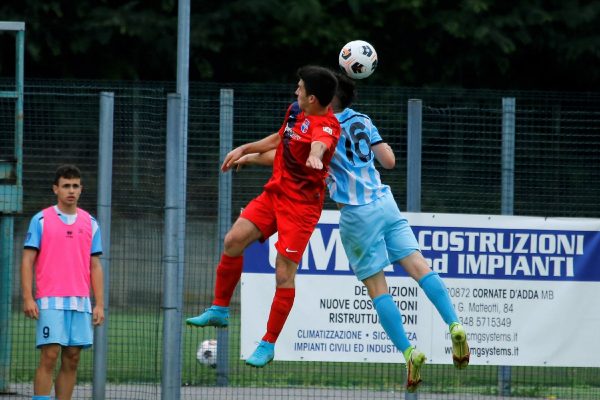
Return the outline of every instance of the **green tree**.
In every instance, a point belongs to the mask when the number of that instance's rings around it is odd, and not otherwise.
[[[490,88],[596,90],[600,89],[600,1],[520,0],[516,1],[468,0],[453,2],[433,0],[231,0],[216,2],[199,0],[191,2],[190,79],[221,81],[290,81],[296,68],[302,64],[315,63],[336,68],[338,52],[343,44],[354,39],[368,40],[376,47],[379,57],[379,70],[366,82],[372,84],[395,84],[409,86],[456,86]],[[65,1],[5,0],[0,7],[3,20],[24,20],[27,25],[27,77],[175,80],[177,40],[177,2],[173,0],[123,1],[93,0]],[[10,71],[3,58],[0,74],[7,75]],[[7,53],[2,40],[2,54]]]

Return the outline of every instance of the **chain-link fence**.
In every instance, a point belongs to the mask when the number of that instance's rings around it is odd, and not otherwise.
[[[25,119],[23,177],[24,197],[23,214],[15,215],[15,247],[11,286],[10,357],[4,390],[19,398],[31,396],[33,376],[39,355],[34,346],[35,323],[24,318],[21,309],[19,266],[23,238],[32,214],[56,201],[51,189],[54,169],[63,162],[76,163],[82,170],[84,191],[79,205],[96,215],[99,92],[115,92],[113,179],[110,284],[110,310],[108,322],[108,399],[160,399],[162,356],[162,256],[165,168],[167,94],[175,90],[172,83],[28,81],[25,88]],[[399,160],[395,169],[381,172],[402,208],[406,194],[407,101],[413,97],[423,100],[422,212],[501,214],[502,97],[516,98],[515,215],[600,218],[600,94],[495,92],[491,91],[361,86],[355,108],[370,115]],[[219,89],[234,88],[234,146],[262,138],[278,129],[296,85],[193,83],[190,88],[188,138],[187,209],[184,315],[194,315],[210,304],[218,255],[217,218],[219,163]],[[261,370],[249,369],[239,358],[239,289],[232,303],[232,320],[229,330],[229,368],[225,386],[217,385],[217,371],[195,361],[199,342],[215,337],[214,329],[183,329],[182,398],[341,398],[402,398],[405,375],[403,364],[316,362],[276,362]],[[600,368],[571,368],[513,367],[509,391],[514,398],[600,399]],[[444,365],[428,365],[418,399],[465,399],[504,398],[498,395],[498,366],[471,366],[463,372]],[[271,171],[253,166],[233,175],[232,221],[247,202],[260,192]],[[10,157],[13,150],[14,103],[0,98],[0,158]],[[92,351],[84,351],[79,370],[76,398],[91,398]],[[546,318],[561,320],[549,310]]]

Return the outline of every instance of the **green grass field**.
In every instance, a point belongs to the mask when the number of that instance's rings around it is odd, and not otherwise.
[[[230,348],[228,381],[231,386],[252,387],[288,387],[347,388],[393,391],[403,391],[404,366],[400,364],[301,362],[276,362],[263,369],[252,369],[239,359],[239,321],[234,314],[230,322],[229,335]],[[108,330],[109,334],[108,379],[111,383],[160,383],[162,360],[162,320],[159,313],[135,313],[114,311],[109,314]],[[583,399],[600,399],[600,370],[592,368],[566,368],[512,367],[511,395],[536,398]],[[441,393],[465,393],[487,395],[498,395],[497,367],[471,366],[465,371],[457,371],[452,366],[438,365],[427,365],[423,372],[425,381],[419,391]],[[12,365],[9,379],[14,382],[31,382],[39,355],[35,347],[35,323],[26,319],[19,313],[14,313],[12,320]],[[184,385],[213,386],[216,382],[216,370],[196,362],[197,345],[203,340],[217,337],[214,328],[200,329],[183,326],[183,356],[182,381]],[[90,382],[92,378],[93,350],[86,350],[82,355],[78,378],[80,382]]]

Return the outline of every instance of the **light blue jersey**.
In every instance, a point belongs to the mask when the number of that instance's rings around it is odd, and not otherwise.
[[[44,297],[36,300],[40,309],[69,310],[91,313],[91,303],[89,297],[71,297]],[[32,217],[24,244],[24,248],[30,248],[40,250],[41,246],[44,222],[43,217],[43,212],[41,211]],[[98,255],[102,253],[101,235],[98,223],[94,217],[91,217],[92,233],[92,240],[91,255]],[[65,214],[59,210],[57,206],[54,206],[54,210],[64,223],[70,225],[75,222],[77,215]]]
[[[379,132],[368,116],[356,112],[349,107],[340,113],[335,114],[339,121],[342,129],[335,153],[331,161],[327,183],[331,199],[338,203],[350,205],[362,205],[371,203],[386,194],[391,192],[389,186],[382,183],[379,174],[373,162],[374,154],[371,149],[372,146],[382,142]]]
[[[334,201],[345,205],[340,211],[340,231],[341,239],[351,267],[359,280],[363,280],[379,272],[391,263],[402,259],[419,249],[415,236],[407,222],[400,212],[389,186],[382,183],[376,167],[372,147],[384,141],[368,116],[347,108],[343,112],[336,114],[342,128],[342,132],[334,156],[331,161],[328,182],[330,196]]]

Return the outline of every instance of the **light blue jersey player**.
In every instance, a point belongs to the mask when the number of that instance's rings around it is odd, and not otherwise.
[[[421,367],[425,361],[425,356],[411,345],[405,333],[400,312],[389,292],[383,269],[392,262],[398,262],[413,279],[417,281],[449,327],[452,341],[454,365],[458,368],[464,368],[468,365],[470,353],[465,332],[454,310],[445,285],[437,273],[432,271],[420,251],[418,243],[405,217],[401,214],[389,187],[382,183],[375,165],[375,159],[386,169],[395,167],[395,156],[390,146],[384,142],[370,118],[349,108],[355,96],[355,86],[353,81],[344,75],[338,74],[338,90],[332,104],[334,110],[342,128],[342,133],[330,166],[330,175],[327,181],[331,198],[337,203],[340,210],[340,235],[351,266],[358,279],[364,283],[376,309],[382,326],[394,344],[404,355],[407,367],[406,389],[410,392],[415,391],[421,381]]]
[[[412,278],[416,280],[438,311],[444,321],[449,327],[452,344],[454,366],[460,369],[468,367],[470,354],[465,331],[454,310],[445,285],[437,273],[431,270],[406,219],[401,213],[388,186],[382,183],[375,165],[376,159],[383,168],[390,169],[395,166],[395,156],[390,146],[384,142],[370,118],[349,108],[355,96],[354,81],[338,73],[338,89],[331,105],[340,123],[342,130],[330,167],[327,182],[331,198],[337,203],[340,210],[340,234],[344,248],[354,273],[366,286],[380,320],[382,326],[393,343],[404,355],[407,367],[406,391],[414,392],[421,381],[421,367],[426,360],[424,354],[416,350],[408,341],[402,322],[401,314],[389,292],[383,269],[392,263],[399,263]],[[273,165],[274,151],[248,154],[234,163],[238,169],[245,165]]]
[[[370,203],[389,193],[391,188],[381,182],[380,175],[373,162],[374,156],[372,148],[383,142],[376,127],[372,123],[370,118],[349,108],[345,109],[336,115],[342,128],[342,134],[338,143],[334,157],[330,167],[330,172],[327,182],[331,199],[340,204],[357,205],[362,205]]]

